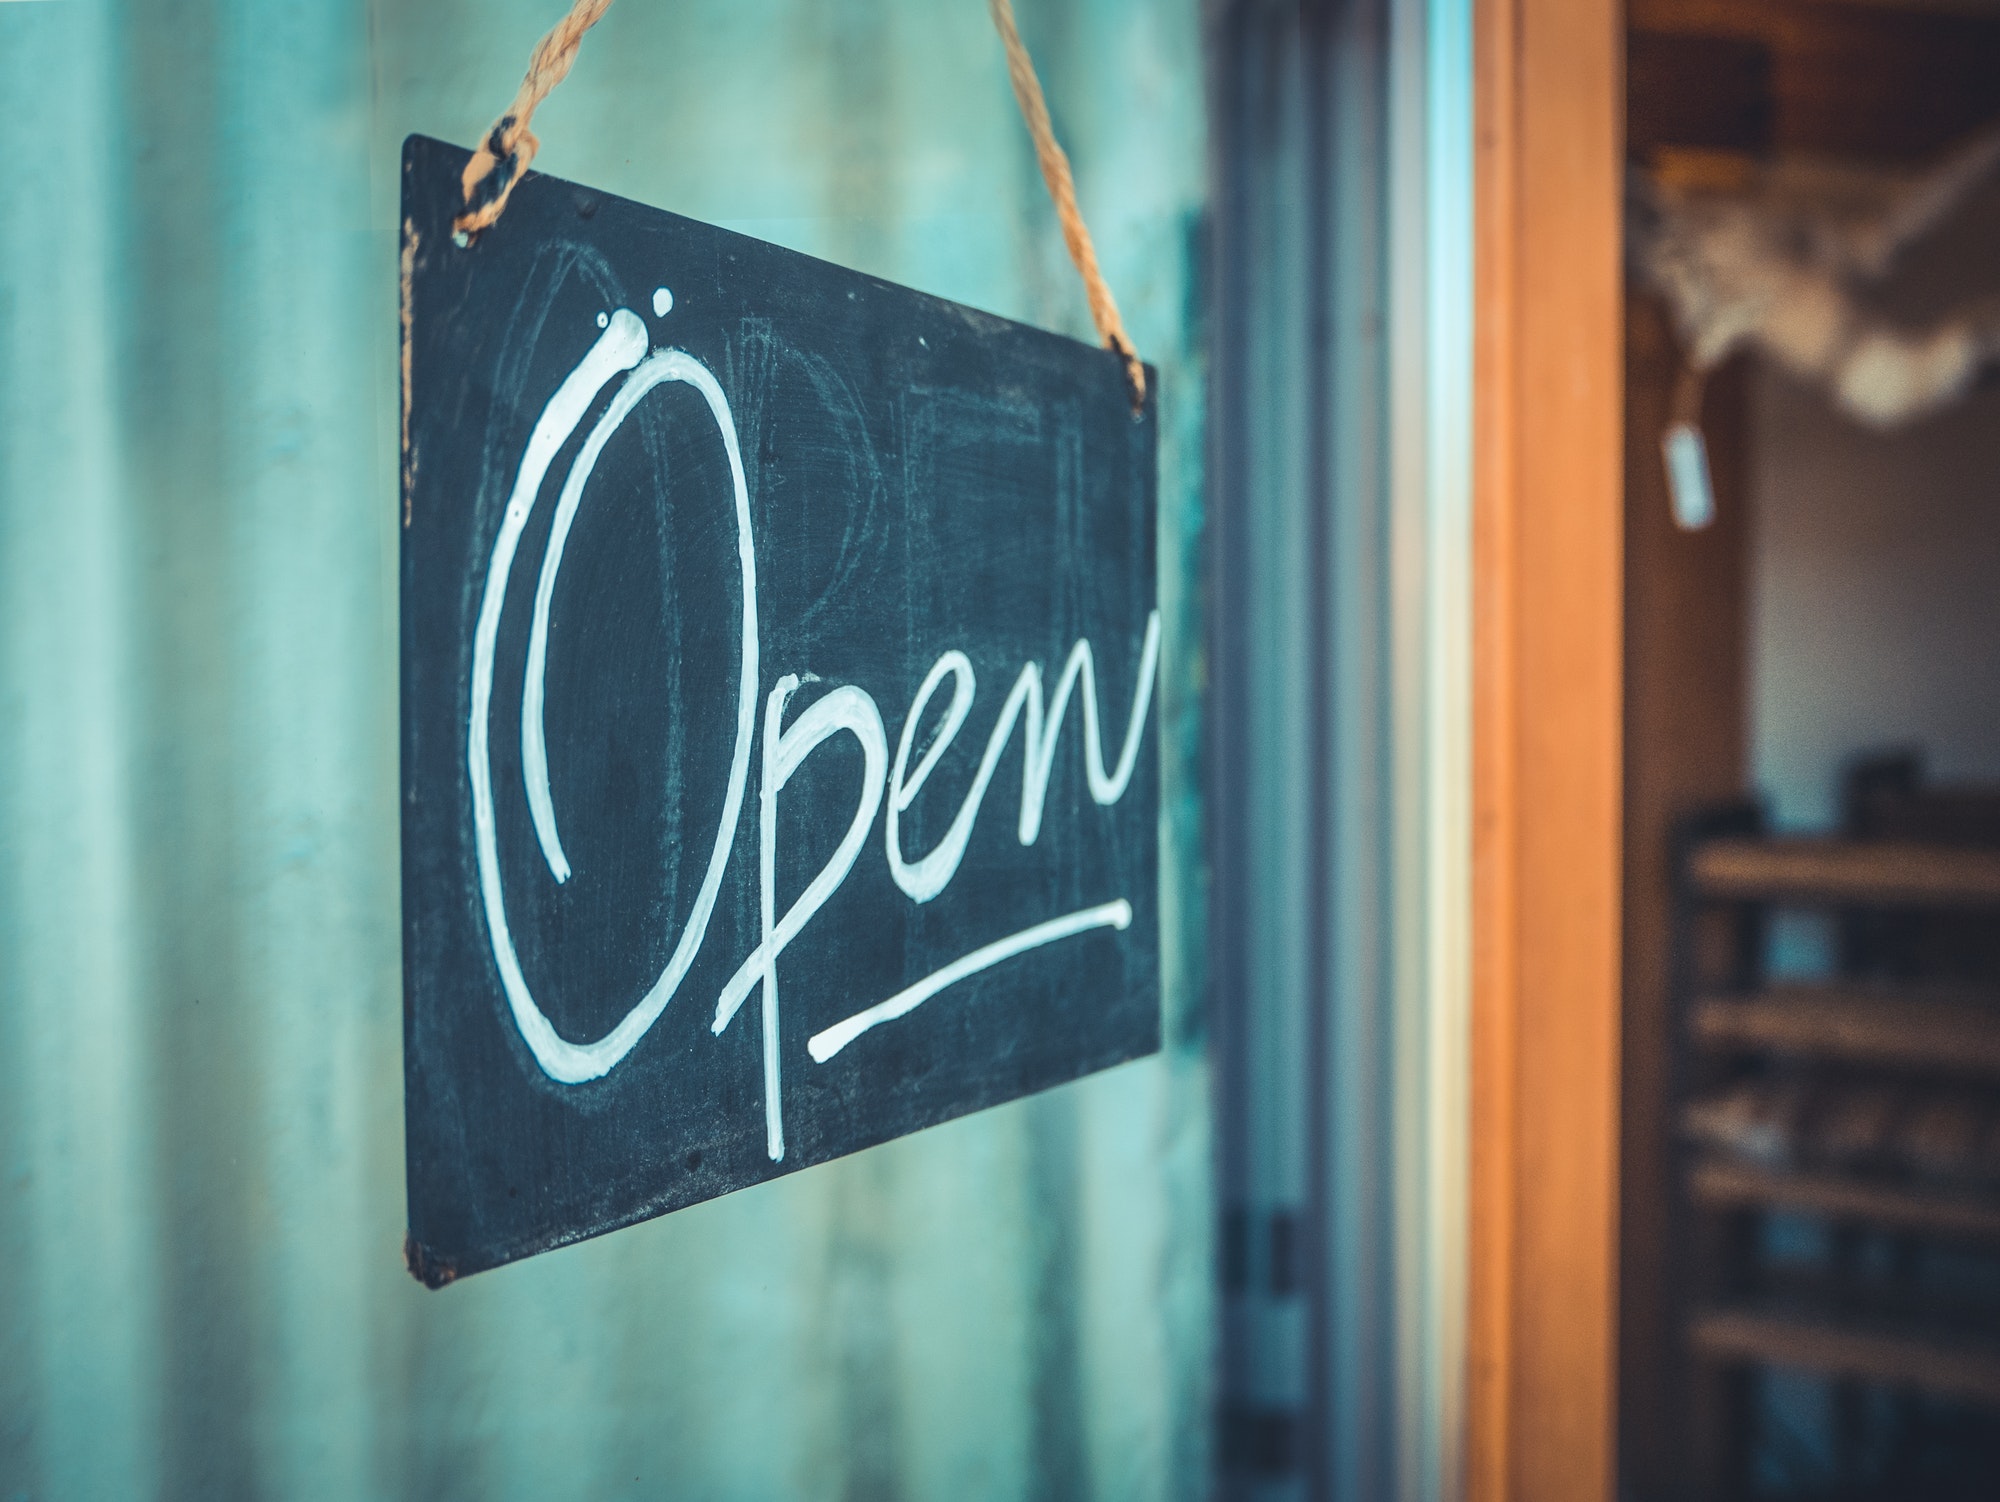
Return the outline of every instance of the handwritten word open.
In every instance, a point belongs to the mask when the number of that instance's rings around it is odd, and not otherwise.
[[[1018,726],[1025,742],[1017,834],[1023,846],[1037,841],[1061,728],[1072,697],[1080,703],[1088,791],[1100,807],[1118,803],[1132,779],[1150,703],[1161,643],[1158,612],[1147,623],[1131,712],[1115,765],[1106,768],[1092,647],[1078,639],[1050,692],[1037,662],[1023,664],[991,730],[973,783],[943,836],[931,850],[913,855],[902,846],[902,821],[968,718],[977,689],[973,663],[955,648],[938,657],[909,706],[892,758],[880,708],[866,691],[852,683],[831,687],[787,724],[785,710],[801,679],[785,673],[761,699],[756,566],[747,483],[728,397],[707,367],[681,349],[649,349],[645,325],[635,313],[621,308],[604,318],[599,338],[552,395],[531,432],[492,551],[474,637],[467,756],[481,894],[493,951],[513,1019],[542,1070],[559,1083],[576,1084],[602,1077],[619,1064],[654,1024],[684,979],[703,941],[727,868],[758,745],[760,941],[721,990],[711,1028],[720,1036],[753,992],[760,992],[767,1149],[773,1162],[784,1158],[779,1027],[779,958],[851,872],[883,811],[885,857],[894,882],[913,903],[930,902],[947,888],[960,865],[997,766]],[[702,395],[724,445],[731,475],[742,605],[735,741],[722,813],[694,906],[663,971],[614,1028],[593,1042],[574,1042],[559,1036],[527,986],[510,934],[498,857],[489,733],[496,639],[514,556],[550,466],[608,385],[623,380],[586,438],[561,487],[536,586],[522,697],[521,746],[526,799],[544,860],[559,885],[573,873],[556,824],[543,717],[550,608],[565,548],[592,472],[607,443],[648,393],[668,383],[686,383]],[[774,910],[779,798],[788,781],[819,745],[841,734],[853,735],[863,754],[863,772],[850,825],[831,858],[781,916]],[[810,1038],[807,1053],[823,1065],[865,1032],[907,1014],[946,988],[1017,955],[1092,929],[1129,927],[1132,905],[1123,897],[1052,918],[983,946]],[[942,721],[913,768],[909,761],[928,707],[950,680],[951,696]],[[660,288],[652,302],[658,313],[672,307],[671,294]]]

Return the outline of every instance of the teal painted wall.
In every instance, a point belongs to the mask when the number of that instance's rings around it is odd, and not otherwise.
[[[396,795],[396,210],[398,142],[414,129],[469,143],[504,103],[560,0],[139,0],[0,3],[0,1076],[0,1497],[1160,1498],[1204,1492],[1211,1275],[1197,772],[1202,398],[1196,279],[1205,154],[1198,0],[1033,0],[1020,6],[1107,270],[1140,349],[1162,368],[1163,817],[1168,1050],[1160,1057],[432,1294],[403,1273]],[[630,0],[614,8],[538,121],[544,168],[1010,316],[1089,336],[981,0]]]

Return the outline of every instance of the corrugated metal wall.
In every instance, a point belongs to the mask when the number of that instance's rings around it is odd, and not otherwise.
[[[1196,0],[1040,0],[1021,7],[1109,274],[1142,351],[1162,366],[1167,1045],[1165,1056],[430,1295],[402,1272],[396,740],[395,239],[398,141],[412,129],[469,142],[505,101],[560,0],[133,0],[0,4],[0,1201],[0,1493],[10,1498],[241,1497],[1160,1498],[1205,1490],[1210,1258],[1207,1090],[1201,1043],[1196,709],[1202,404],[1195,309],[1205,149]],[[1088,333],[980,0],[626,0],[586,43],[578,69],[537,119],[545,168],[1000,312]]]

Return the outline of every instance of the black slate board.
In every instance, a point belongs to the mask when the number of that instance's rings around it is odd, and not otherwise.
[[[406,1119],[411,1271],[433,1285],[808,1166],[1157,1049],[1156,412],[1134,413],[1112,354],[544,175],[525,178],[498,224],[468,248],[452,241],[464,150],[414,136],[405,144],[402,738]],[[775,1047],[765,1049],[766,967],[745,968],[742,1007],[717,1033],[718,1001],[763,937],[765,794],[774,784],[772,914],[780,921],[822,869],[858,838],[851,867],[776,960]],[[1050,715],[1083,640],[1095,674],[1075,678],[1047,763],[1046,805],[1032,843],[1021,840],[1026,723],[997,738],[1004,705],[1032,719],[1034,678]],[[944,840],[986,760],[993,772],[954,875],[926,899],[919,858]],[[903,787],[932,759],[930,780],[900,801],[893,767],[918,690],[950,651],[905,752]],[[942,971],[950,983],[891,1021],[839,1027]],[[1018,952],[952,981],[952,966],[1018,934]],[[1101,711],[1102,778],[1088,767],[1088,681]],[[964,683],[973,688],[955,737],[929,755]],[[906,871],[892,874],[885,823],[895,801]]]

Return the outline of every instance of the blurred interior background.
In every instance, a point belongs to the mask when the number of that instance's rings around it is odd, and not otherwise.
[[[1626,324],[1626,843],[1621,1447],[1632,1497],[1985,1497],[2000,1474],[2000,617],[2000,409],[1991,308],[2000,289],[2000,10],[1986,4],[1633,1],[1627,39],[1630,288]],[[1662,459],[1662,440],[1677,421],[1699,426],[1713,476],[1713,521],[1690,529]]]

